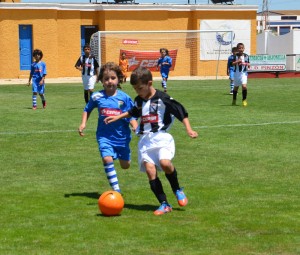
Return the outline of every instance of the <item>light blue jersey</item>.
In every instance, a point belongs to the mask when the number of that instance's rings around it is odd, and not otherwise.
[[[158,63],[159,66],[160,64],[160,71],[162,78],[168,78],[168,76],[170,69],[172,65],[172,58],[170,56],[166,56],[163,58],[159,58]],[[170,64],[168,65],[162,65],[163,62],[166,62]]]
[[[41,61],[40,62],[36,62],[32,63],[31,67],[31,71],[30,73],[32,76],[32,90],[33,92],[37,92],[40,94],[44,94],[44,85],[46,84],[41,85],[39,84],[43,77],[44,75],[45,77],[47,73],[46,66],[45,62]]]
[[[89,113],[93,111],[94,107],[98,109],[98,124],[96,133],[96,137],[99,145],[99,150],[102,157],[107,156],[111,156],[115,159],[120,158],[118,159],[129,160],[130,158],[130,154],[129,143],[131,139],[131,131],[129,126],[130,118],[117,120],[118,121],[107,124],[105,124],[104,119],[109,116],[116,116],[126,112],[134,106],[133,102],[131,98],[125,93],[123,91],[117,90],[117,94],[113,96],[108,96],[104,90],[93,93],[90,100],[85,107],[84,111]]]

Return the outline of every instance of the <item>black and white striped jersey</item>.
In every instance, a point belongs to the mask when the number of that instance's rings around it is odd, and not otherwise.
[[[129,110],[129,114],[133,117],[140,118],[139,129],[138,127],[137,134],[139,135],[148,133],[152,132],[153,133],[163,130],[163,131],[167,131],[171,126],[173,122],[175,116],[181,123],[184,118],[188,117],[188,114],[185,108],[178,102],[162,91],[157,90],[154,96],[148,100],[145,100],[138,96],[135,98],[134,107]]]
[[[249,57],[250,56],[245,53],[244,52],[241,56],[237,55],[235,56],[233,61],[236,61],[240,59],[242,60],[242,64],[240,65],[238,64],[234,65],[234,72],[247,72],[248,69],[246,63],[250,63]]]
[[[86,75],[91,76],[95,75],[96,73],[97,68],[99,68],[99,65],[95,57],[94,56],[88,57],[85,56],[85,55],[81,55],[83,56],[80,56],[75,65],[75,67],[81,66],[83,67],[82,71],[82,75]]]

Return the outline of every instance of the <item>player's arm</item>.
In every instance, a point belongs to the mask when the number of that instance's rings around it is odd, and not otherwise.
[[[130,123],[132,131],[134,131],[135,132],[138,126],[138,123],[136,119],[132,118],[130,121]]]
[[[187,134],[192,138],[196,138],[198,137],[198,133],[192,129],[188,118],[187,117],[183,119],[182,122],[186,129]]]
[[[188,118],[188,114],[186,110],[183,105],[169,96],[168,95],[164,95],[163,99],[162,97],[164,103],[166,104],[168,111],[175,116],[178,120],[182,122],[186,129],[187,134],[192,138],[196,138],[198,136],[197,132],[196,132],[192,129]]]
[[[28,81],[27,86],[30,86],[32,77],[32,73],[30,73]]]
[[[81,60],[81,58],[80,56],[75,65],[75,67],[76,69],[82,71],[83,69],[83,64]]]
[[[132,116],[127,112],[125,112],[121,114],[116,116],[110,116],[105,118],[104,121],[107,125],[108,124],[112,122],[114,122],[123,118],[128,118]]]
[[[86,127],[86,124],[90,115],[90,112],[88,112],[84,111],[82,115],[82,121],[78,129],[79,134],[80,136],[84,136],[84,133],[83,132]]]

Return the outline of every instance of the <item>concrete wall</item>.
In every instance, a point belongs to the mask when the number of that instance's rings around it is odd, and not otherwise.
[[[44,60],[47,65],[48,77],[52,78],[63,77],[80,77],[80,72],[73,67],[81,52],[80,35],[81,25],[96,25],[103,31],[176,30],[199,30],[201,19],[240,19],[251,20],[251,54],[256,54],[256,16],[257,6],[213,5],[184,5],[180,6],[176,5],[120,5],[70,4],[24,4],[20,3],[16,4],[0,3],[0,48],[5,49],[4,54],[0,54],[0,62],[5,64],[0,69],[0,78],[23,78],[28,77],[30,71],[21,71],[19,60],[19,24],[32,25],[33,31],[33,48],[38,48],[42,50],[44,54]],[[194,75],[201,76],[214,76],[216,71],[216,61],[200,61],[198,58]],[[219,68],[220,72],[219,75],[226,75],[226,61],[221,61]],[[182,72],[178,66],[174,75],[180,75]]]

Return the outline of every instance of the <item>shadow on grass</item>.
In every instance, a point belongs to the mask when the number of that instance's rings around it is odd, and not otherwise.
[[[143,211],[155,211],[158,207],[158,205],[142,204],[133,204],[125,203],[124,208],[132,210]],[[65,194],[64,197],[67,198],[71,197],[72,196],[79,196],[86,197],[98,200],[101,194],[100,194],[97,192],[83,192],[81,193],[75,193]],[[173,211],[184,211],[184,209],[180,208],[174,208],[173,206]],[[98,216],[102,216],[100,213]],[[94,203],[93,204],[94,206]]]
[[[65,194],[64,197],[67,198],[71,197],[72,196],[79,196],[86,197],[94,199],[99,199],[99,198],[101,194],[100,194],[97,192],[84,192],[82,193],[75,193]]]

